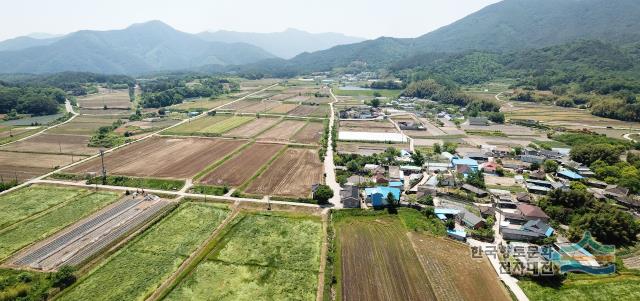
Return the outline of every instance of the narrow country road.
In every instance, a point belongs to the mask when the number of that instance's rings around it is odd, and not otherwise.
[[[340,200],[340,193],[341,189],[340,185],[336,181],[335,169],[332,140],[333,131],[335,119],[334,103],[338,101],[330,88],[329,92],[333,100],[330,104],[329,135],[328,133],[327,148],[326,155],[324,161],[324,166],[326,178],[325,179],[326,184],[334,191],[334,196],[328,201],[335,206],[333,208],[344,208]]]
[[[69,100],[67,99],[66,98],[65,105],[65,110],[73,115],[70,118],[63,122],[47,127],[46,127],[42,130],[31,135],[12,141],[6,143],[1,145],[0,146],[4,146],[12,144],[18,142],[26,140],[44,133],[46,131],[52,129],[70,122],[79,115],[79,114],[74,111],[72,106]]]

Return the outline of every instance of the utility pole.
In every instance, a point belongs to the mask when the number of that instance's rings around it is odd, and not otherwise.
[[[102,181],[103,185],[106,185],[106,171],[104,163],[104,150],[101,149],[100,152],[102,168]]]
[[[59,153],[62,153],[61,148],[61,142],[60,141],[58,142],[59,146]]]

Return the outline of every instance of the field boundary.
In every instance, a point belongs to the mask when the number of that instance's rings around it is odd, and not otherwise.
[[[194,181],[199,183],[200,179],[208,174],[221,165],[225,162],[238,155],[244,150],[255,143],[254,141],[248,141],[248,142],[244,144],[222,158],[217,161],[206,167],[195,175],[193,178]]]
[[[276,159],[282,156],[289,147],[287,144],[283,149],[278,152],[256,171],[256,173],[235,189],[240,192],[245,193],[244,190],[258,177],[271,166]]]

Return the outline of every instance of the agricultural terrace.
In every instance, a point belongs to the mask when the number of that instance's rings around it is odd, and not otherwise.
[[[292,116],[299,116],[303,117],[310,116],[317,116],[315,112],[318,110],[321,110],[322,106],[304,105],[299,105],[294,109],[288,112],[287,115]],[[324,116],[325,115],[319,114],[323,116],[318,116],[321,117],[326,117]]]
[[[400,219],[395,216],[383,215],[373,216],[341,218],[335,221],[337,251],[339,260],[336,268],[341,270],[337,273],[340,289],[341,300],[436,300],[436,296],[428,278],[419,261],[408,237],[407,232]]]
[[[285,147],[284,145],[255,143],[250,146],[232,158],[222,164],[210,173],[204,176],[199,182],[209,185],[224,186],[222,185],[233,186],[239,186],[249,179],[264,165],[268,162]]]
[[[39,186],[35,191],[17,192],[18,197],[23,196],[22,203],[13,210],[8,209],[2,212],[12,211],[25,218],[20,221],[0,230],[0,261],[6,259],[15,252],[39,240],[44,239],[106,206],[113,203],[121,197],[120,193],[104,191],[95,192],[79,189]],[[45,205],[35,204],[38,202],[46,203]],[[48,209],[41,210],[48,205]]]
[[[237,140],[202,138],[188,138],[154,137],[117,150],[104,156],[104,164],[109,174],[139,177],[146,177],[180,179],[191,178],[203,169],[224,157],[247,142],[243,140]],[[66,170],[70,173],[83,175],[88,172],[100,173],[101,169],[101,161],[99,157]]]
[[[229,214],[229,210],[221,205],[217,204],[185,202],[171,213],[106,260],[106,261],[78,281],[75,285],[64,291],[59,300],[144,300],[170,276],[174,273],[186,258],[192,253],[207,239]]]
[[[130,109],[131,103],[128,90],[105,90],[99,93],[77,98],[78,106],[82,109],[96,109],[101,110],[105,107],[113,109]]]
[[[0,145],[23,138],[36,133],[42,129],[38,126],[8,126],[0,125]]]
[[[8,145],[0,148],[2,150],[17,152],[35,152],[40,153],[63,154],[86,155],[92,155],[98,153],[99,148],[96,148],[87,146],[89,142],[89,136],[71,135],[49,134],[44,133],[25,140]]]
[[[320,220],[312,217],[293,217],[257,214],[243,214],[237,218],[229,231],[215,246],[210,254],[172,290],[165,300],[312,300],[316,298],[320,257],[320,249],[322,241],[322,226]]]
[[[308,122],[304,127],[295,134],[292,138],[294,142],[306,144],[319,144],[321,138],[324,131],[324,124],[321,122]]]
[[[27,153],[10,152],[0,151],[0,180],[4,182],[16,180],[19,182],[25,181],[53,171],[58,167],[67,165],[85,158],[80,156]]]
[[[249,185],[246,191],[251,194],[264,195],[272,195],[299,198],[306,198],[310,197],[312,184],[324,184],[324,172],[323,165],[319,158],[317,150],[301,148],[289,148],[280,156],[260,175]]]
[[[299,131],[306,125],[306,121],[292,120],[285,120],[259,135],[257,139],[265,141],[288,141]]]
[[[282,120],[278,118],[264,117],[260,117],[262,118],[257,118],[252,121],[245,124],[229,131],[222,135],[225,137],[242,138],[251,138],[261,133],[270,128]]]
[[[194,121],[186,123],[166,131],[165,134],[182,135],[220,136],[221,134],[247,123],[255,119],[255,117],[250,116],[215,115],[217,116],[208,116],[197,119]]]

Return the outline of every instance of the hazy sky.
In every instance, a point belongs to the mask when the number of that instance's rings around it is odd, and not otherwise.
[[[155,0],[111,0],[107,1],[87,0],[0,0],[0,40],[37,32],[61,34],[84,29],[98,30],[121,29],[133,23],[155,20],[160,20],[180,30],[193,33],[208,30],[217,30],[221,29],[254,32],[268,32],[281,31],[287,28],[295,28],[312,32],[338,32],[368,38],[375,38],[380,36],[415,37],[448,24],[499,0],[325,0],[319,1],[297,0]]]

